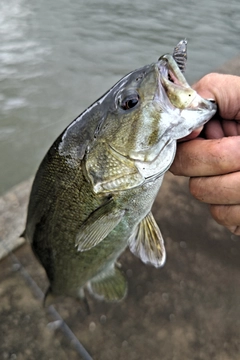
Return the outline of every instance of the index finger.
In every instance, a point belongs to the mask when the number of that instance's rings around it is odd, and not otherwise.
[[[221,117],[225,119],[240,120],[240,77],[232,75],[221,74],[215,73],[211,73],[201,78],[198,82],[193,85],[193,87],[202,97],[210,99],[213,98],[217,102],[219,109],[219,113]]]

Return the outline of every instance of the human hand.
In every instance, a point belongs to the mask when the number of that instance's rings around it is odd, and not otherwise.
[[[213,217],[217,222],[226,227],[235,234],[240,235],[240,135],[240,122],[238,123],[240,119],[240,77],[230,75],[210,74],[203,78],[193,86],[198,93],[205,98],[215,99],[218,105],[219,110],[218,114],[206,124],[202,133],[203,137],[192,140],[179,143],[175,160],[170,170],[176,175],[190,176],[190,192],[200,201],[210,204],[210,210]],[[191,135],[190,139],[198,135],[198,131]]]

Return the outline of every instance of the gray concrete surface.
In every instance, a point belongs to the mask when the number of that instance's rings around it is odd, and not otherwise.
[[[188,180],[167,174],[163,185],[155,203],[153,211],[165,239],[167,254],[167,261],[165,267],[159,270],[143,264],[128,251],[123,254],[120,260],[129,282],[129,295],[122,303],[109,305],[103,302],[98,302],[89,297],[91,312],[89,316],[78,302],[72,299],[63,299],[56,304],[56,308],[77,337],[95,360],[123,360],[162,359],[166,360],[193,359],[240,360],[240,240],[218,225],[211,219],[206,206],[195,201],[188,193]],[[11,255],[6,256],[6,249],[14,248],[19,245],[18,235],[23,229],[30,181],[16,187],[0,199],[1,235],[0,252],[5,258],[1,260],[0,285],[0,359],[80,359],[70,341],[64,336],[32,290],[21,274]],[[34,257],[28,244],[24,244],[14,253],[37,284],[44,291],[47,287],[47,281],[43,270]],[[223,66],[220,71],[240,75],[240,61],[238,57]]]

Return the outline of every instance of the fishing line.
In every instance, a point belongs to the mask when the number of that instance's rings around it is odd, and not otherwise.
[[[57,325],[53,328],[59,328],[68,339],[71,343],[75,349],[78,355],[80,355],[82,360],[93,360],[93,359],[69,327],[58,312],[52,304],[46,310],[48,314],[52,316]],[[14,270],[20,272],[25,281],[33,291],[34,295],[42,302],[44,298],[44,294],[37,284],[30,275],[17,257],[12,251],[8,251],[7,245],[1,240],[2,243],[12,260],[13,264]]]

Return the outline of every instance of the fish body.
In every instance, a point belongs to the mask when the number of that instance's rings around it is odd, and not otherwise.
[[[30,197],[25,235],[38,259],[44,267],[50,282],[48,294],[69,296],[83,298],[85,285],[94,296],[110,301],[121,300],[127,293],[127,283],[117,263],[117,258],[127,247],[145,263],[158,267],[164,264],[166,255],[162,236],[151,212],[151,208],[162,182],[164,174],[170,166],[175,156],[177,139],[184,137],[209,120],[215,114],[216,106],[212,102],[203,99],[188,85],[172,55],[164,55],[156,62],[134,71],[125,76],[98,100],[71,123],[56,140],[45,156],[39,168],[34,181]]]

